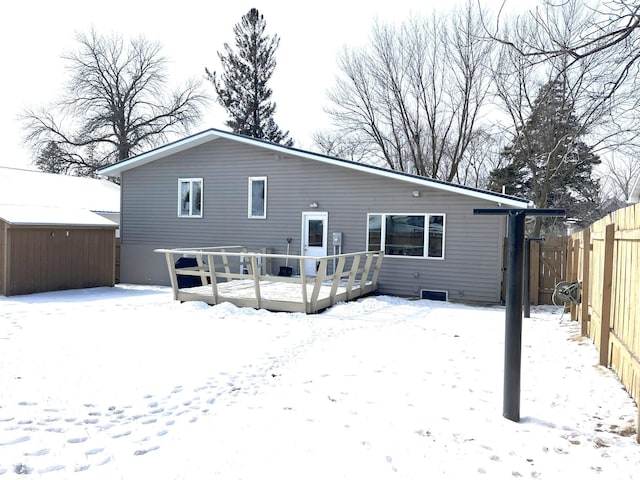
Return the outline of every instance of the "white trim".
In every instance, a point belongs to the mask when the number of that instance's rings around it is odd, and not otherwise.
[[[447,302],[449,301],[449,297],[448,290],[441,290],[437,289],[423,288],[424,289],[420,289],[420,298],[421,300],[425,300],[423,297],[423,292],[427,292],[444,293],[445,295],[445,300],[443,300]],[[430,300],[433,301],[439,301],[437,300]]]
[[[366,250],[369,251],[369,222],[370,216],[381,216],[380,235],[380,249],[385,251],[385,256],[396,258],[419,259],[442,261],[445,260],[446,232],[447,215],[444,213],[417,212],[407,213],[390,213],[368,212],[366,219]],[[425,221],[425,225],[423,233],[423,255],[419,256],[413,255],[397,255],[386,253],[386,244],[385,240],[386,234],[386,221],[383,220],[389,216],[405,216],[424,217]],[[442,248],[442,256],[429,256],[429,218],[438,216],[443,217]]]
[[[249,219],[267,219],[267,176],[259,176],[257,177],[248,177],[248,204],[247,213]],[[253,190],[252,185],[254,181],[264,181],[263,215],[252,215],[253,197]]]
[[[194,135],[101,169],[96,173],[106,176],[118,176],[123,172],[132,168],[144,165],[159,159],[220,138],[226,139],[270,150],[280,154],[313,160],[323,163],[406,182],[414,186],[421,186],[468,196],[506,206],[521,208],[528,208],[532,202],[504,195],[422,177],[418,177],[350,161],[329,157],[244,136],[214,129],[210,129]]]
[[[302,211],[301,251],[301,255],[306,257],[307,253],[305,244],[307,239],[306,237],[307,229],[308,219],[313,219],[313,217],[321,218],[323,222],[323,242],[324,252],[322,256],[326,256],[328,253],[328,228],[329,224],[328,219],[329,213],[325,211]],[[305,260],[304,263],[305,273],[308,264],[314,262],[314,260]]]
[[[177,214],[179,218],[203,218],[203,205],[204,201],[203,194],[204,187],[203,182],[203,178],[178,178],[178,191]],[[189,182],[189,214],[182,214],[182,184]],[[193,196],[193,186],[196,182],[200,184],[200,210],[199,214],[193,214],[194,197]]]

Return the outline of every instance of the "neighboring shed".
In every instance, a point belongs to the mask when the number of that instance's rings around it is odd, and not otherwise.
[[[113,286],[115,282],[115,231],[117,224],[87,210],[0,205],[0,295],[8,296],[56,290],[102,286]]]
[[[288,251],[295,255],[321,257],[334,254],[382,250],[384,254],[378,285],[378,293],[405,296],[496,303],[500,301],[503,245],[505,230],[505,218],[473,215],[474,208],[508,207],[527,208],[527,200],[309,152],[215,129],[210,129],[102,169],[99,174],[119,178],[122,190],[121,234],[121,280],[127,283],[170,284],[166,263],[156,249],[242,245],[252,251],[264,250],[280,256]],[[271,259],[268,272],[275,276],[285,263],[283,256]],[[314,276],[320,262],[304,261],[304,275]],[[293,275],[302,275],[300,269],[294,269]]]
[[[116,280],[117,259],[116,247],[120,210],[120,186],[105,180],[46,173],[37,171],[0,167],[0,295],[8,296],[54,290],[100,286],[112,286]]]
[[[120,186],[108,180],[49,173],[31,170],[19,169],[0,166],[0,205],[6,205],[87,210],[102,216],[120,225]]]

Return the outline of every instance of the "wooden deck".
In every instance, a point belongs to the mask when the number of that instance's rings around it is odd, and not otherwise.
[[[383,257],[383,251],[363,252],[317,257],[250,252],[242,246],[166,249],[158,249],[154,251],[164,254],[168,268],[174,299],[181,301],[202,301],[212,305],[229,302],[241,307],[263,308],[274,311],[316,313],[336,303],[351,300],[374,292],[377,288],[378,277]],[[305,261],[315,262],[317,272],[315,276],[305,275]],[[290,266],[294,273],[290,276],[281,276],[272,273],[284,265]],[[194,259],[195,266],[176,267],[176,262],[182,258]],[[199,280],[197,286],[187,285],[194,277]]]

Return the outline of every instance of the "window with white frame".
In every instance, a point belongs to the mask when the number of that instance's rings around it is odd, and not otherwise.
[[[249,177],[248,190],[248,217],[251,218],[266,219],[267,192],[267,177]]]
[[[201,218],[202,215],[203,178],[186,178],[178,180],[178,217],[192,217]]]
[[[369,214],[367,228],[367,251],[382,250],[389,256],[407,256],[438,259],[444,259],[445,214]]]

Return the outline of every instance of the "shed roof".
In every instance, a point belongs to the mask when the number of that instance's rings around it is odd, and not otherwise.
[[[0,204],[0,220],[12,225],[56,226],[60,226],[109,227],[118,228],[117,224],[98,214],[85,209],[75,208],[48,207],[15,205],[4,205]]]
[[[285,146],[243,135],[223,131],[212,128],[119,162],[111,166],[99,170],[98,174],[108,176],[120,176],[123,172],[189,149],[217,139],[225,139],[266,149],[277,153],[311,160],[407,182],[416,186],[428,187],[494,202],[508,206],[520,208],[527,208],[531,202],[525,199],[442,181],[438,180],[338,158]]]
[[[0,205],[18,205],[32,207],[58,207],[66,209],[81,209],[104,213],[120,213],[120,187],[109,180],[48,173],[37,171],[4,167],[0,167]]]

